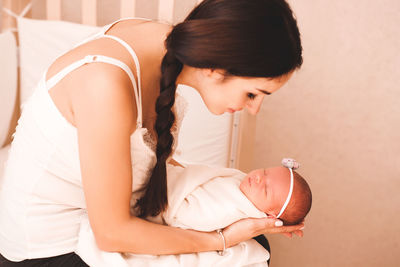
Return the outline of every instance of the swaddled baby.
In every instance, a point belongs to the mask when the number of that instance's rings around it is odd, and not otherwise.
[[[168,208],[159,218],[148,218],[151,220],[177,227],[186,228],[202,231],[212,231],[223,228],[242,218],[254,217],[261,218],[270,215],[281,219],[286,224],[295,224],[303,219],[311,208],[311,191],[305,180],[293,170],[297,162],[285,160],[285,167],[276,167],[255,170],[247,174],[235,169],[210,167],[202,165],[191,165],[184,168],[171,165],[167,165],[168,197]],[[243,242],[227,249],[222,257],[215,251],[174,255],[141,255],[129,253],[105,252],[100,250],[97,246],[87,216],[83,216],[76,253],[88,264],[94,267],[107,267],[112,266],[119,267],[142,266],[147,267],[170,266],[229,266],[233,267],[240,266],[266,266],[270,254],[253,239]],[[133,194],[133,198],[138,195]]]
[[[287,225],[296,224],[302,221],[309,211],[311,207],[312,198],[311,191],[307,183],[294,169],[298,167],[298,163],[291,159],[284,159],[281,166],[254,170],[246,174],[236,169],[211,167],[200,165],[191,165],[184,168],[173,166],[167,166],[169,208],[163,215],[166,224],[178,227],[206,231],[211,231],[216,229],[223,228],[240,219],[250,217],[262,218],[268,215],[279,218]]]

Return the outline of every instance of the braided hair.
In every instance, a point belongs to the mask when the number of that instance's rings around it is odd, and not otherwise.
[[[175,100],[176,80],[184,65],[199,68],[224,69],[227,75],[246,77],[268,77],[272,78],[284,75],[300,67],[302,63],[302,50],[299,32],[296,21],[289,6],[285,0],[204,0],[191,12],[183,22],[175,25],[167,37],[165,43],[167,52],[163,58],[161,66],[160,94],[156,102],[156,108],[157,118],[154,126],[158,137],[156,150],[157,162],[146,185],[140,189],[144,194],[136,203],[134,208],[139,217],[156,216],[166,208],[168,203],[167,194],[166,169],[166,161],[172,151],[173,137],[170,130],[175,120],[175,116],[171,110]]]
[[[158,137],[156,150],[157,162],[154,168],[151,176],[146,185],[140,190],[146,192],[136,203],[135,208],[138,212],[139,217],[155,216],[164,209],[166,204],[168,203],[166,191],[167,191],[166,172],[166,161],[172,150],[173,138],[170,130],[175,120],[175,116],[171,109],[174,104],[175,100],[176,85],[175,82],[184,65],[174,56],[174,54],[168,50],[162,60],[161,67],[160,94],[156,101],[156,110],[157,116],[154,127]]]

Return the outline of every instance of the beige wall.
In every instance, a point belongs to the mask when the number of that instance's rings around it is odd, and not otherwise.
[[[258,117],[254,167],[277,165],[282,157],[288,156],[296,158],[302,165],[298,171],[307,178],[312,189],[314,201],[310,215],[307,219],[304,239],[294,238],[290,240],[282,236],[269,236],[272,246],[272,267],[284,267],[373,266],[391,267],[400,266],[400,88],[400,0],[371,0],[333,1],[329,0],[307,1],[290,0],[291,4],[296,13],[303,37],[304,55],[304,66],[284,88],[266,100]]]
[[[290,1],[297,16],[303,37],[304,55],[305,62],[302,68],[282,90],[267,98],[257,119],[257,130],[254,167],[278,165],[281,158],[287,156],[294,157],[303,164],[299,172],[307,178],[312,188],[314,199],[313,208],[306,222],[305,238],[290,240],[282,236],[269,236],[272,246],[272,267],[379,266],[399,266],[400,260],[400,193],[400,89],[398,84],[400,76],[400,0],[354,0],[350,1],[314,0]],[[103,25],[119,17],[119,0],[98,0],[98,25]],[[137,16],[157,18],[158,0],[137,0]],[[80,0],[63,1],[63,19],[80,22]],[[184,5],[175,7],[174,21],[181,19],[195,0],[185,0]],[[44,0],[37,0],[32,12],[33,18],[45,17]]]

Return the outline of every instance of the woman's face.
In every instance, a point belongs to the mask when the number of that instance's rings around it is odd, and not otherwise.
[[[205,76],[202,80],[201,86],[197,88],[204,101],[208,109],[214,114],[219,115],[227,112],[232,113],[247,108],[250,114],[256,115],[259,111],[264,97],[280,89],[291,77],[292,73],[276,78],[261,78],[245,77],[231,76],[225,77],[222,71],[214,70],[208,70],[208,74],[205,70]]]
[[[269,215],[277,216],[285,201],[290,188],[290,173],[288,169],[282,166],[265,169],[258,169],[250,172],[242,181],[240,185],[240,189],[253,204],[260,210]]]

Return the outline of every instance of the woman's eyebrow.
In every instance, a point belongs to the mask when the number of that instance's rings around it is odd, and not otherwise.
[[[265,90],[256,88],[257,90],[267,95],[271,95],[271,93]]]

